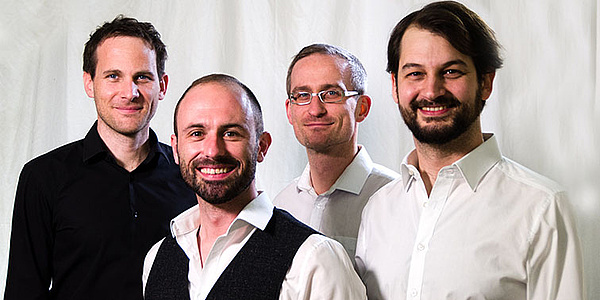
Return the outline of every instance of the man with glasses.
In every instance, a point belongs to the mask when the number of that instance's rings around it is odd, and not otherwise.
[[[266,193],[258,190],[255,184],[255,172],[258,163],[263,162],[271,142],[271,135],[265,131],[260,104],[251,90],[235,78],[225,74],[211,74],[194,81],[179,100],[174,115],[173,153],[185,181],[196,193],[198,204],[175,218],[171,224],[172,233],[151,249],[146,257],[143,280],[146,300],[183,299],[326,299],[331,300],[366,299],[365,289],[343,247],[337,242],[320,234],[274,206]]]
[[[306,148],[308,163],[303,173],[279,193],[274,200],[275,205],[288,211],[297,218],[317,230],[343,244],[351,258],[354,254],[362,210],[370,196],[381,187],[399,176],[393,171],[373,163],[364,146],[357,144],[358,123],[362,122],[368,115],[371,105],[371,99],[366,93],[367,78],[365,69],[356,57],[342,48],[325,44],[313,44],[302,49],[293,59],[288,69],[286,84],[288,96],[286,103],[287,116],[299,142]]]

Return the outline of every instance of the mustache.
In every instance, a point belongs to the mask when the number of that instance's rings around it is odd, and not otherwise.
[[[411,109],[416,110],[423,107],[428,106],[436,106],[434,105],[440,106],[455,107],[461,104],[457,98],[452,95],[442,95],[432,100],[428,99],[416,99],[411,101],[410,105]]]
[[[202,157],[195,159],[192,163],[193,167],[204,166],[209,166],[213,165],[217,166],[220,165],[233,165],[237,166],[239,163],[236,159],[230,156],[224,155],[222,156],[217,156],[212,158],[206,157]]]

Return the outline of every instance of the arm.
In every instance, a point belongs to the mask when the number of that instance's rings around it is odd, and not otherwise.
[[[548,204],[539,216],[538,227],[531,239],[528,263],[527,299],[533,300],[564,299],[584,299],[582,258],[580,244],[574,220],[568,206],[568,199],[562,191],[550,199]]]
[[[314,235],[310,236],[302,245],[295,256],[290,269],[284,281],[279,299],[302,299],[343,300],[366,299],[366,293],[365,288],[360,279],[354,270],[353,265],[342,245],[335,241],[320,235]]]
[[[48,195],[42,187],[47,185],[40,184],[41,176],[37,176],[33,167],[26,165],[23,169],[20,176],[15,199],[13,215],[7,278],[5,292],[5,300],[44,299],[49,299],[49,290],[52,273],[52,257],[53,239],[51,211],[47,201]]]

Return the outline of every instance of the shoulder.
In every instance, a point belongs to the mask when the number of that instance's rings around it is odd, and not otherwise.
[[[324,299],[366,299],[366,290],[360,279],[354,269],[352,262],[341,244],[334,240],[319,234],[313,234],[302,244],[293,260],[291,268],[286,276],[286,280],[282,289],[282,293],[293,298],[303,299],[309,296],[313,296]]]
[[[31,160],[24,165],[21,174],[21,179],[30,178],[39,178],[47,180],[61,178],[70,173],[70,169],[83,165],[83,144],[82,139],[59,147],[37,157]]]
[[[299,178],[300,177],[298,177],[293,180],[277,193],[277,194],[273,199],[273,203],[277,206],[282,204],[286,202],[288,198],[295,197],[298,193],[297,185]]]
[[[499,162],[495,169],[501,173],[501,183],[505,183],[520,188],[522,192],[537,193],[543,195],[552,196],[565,193],[565,189],[560,185],[554,181],[508,158],[503,157]]]
[[[171,164],[175,164],[174,158],[173,155],[172,147],[164,143],[160,142],[158,142],[157,145],[157,151],[162,154],[163,157]]]
[[[381,165],[374,163],[373,166],[370,176],[373,176],[381,178],[386,179],[389,181],[391,181],[399,177],[400,176],[397,172],[390,169],[382,165]]]

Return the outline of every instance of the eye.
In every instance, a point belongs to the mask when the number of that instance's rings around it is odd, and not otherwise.
[[[410,80],[419,80],[423,78],[424,78],[425,74],[424,72],[418,71],[412,71],[414,72],[409,72],[405,74],[405,78],[409,79]]]
[[[448,69],[443,72],[444,77],[452,79],[457,78],[458,78],[464,75],[465,73],[459,70],[455,69]]]
[[[150,81],[153,79],[149,76],[145,75],[139,75],[135,77],[136,81],[141,82],[145,82]]]
[[[116,74],[109,74],[105,77],[112,80],[114,80],[118,79],[118,75]]]
[[[326,92],[325,90],[324,96],[327,98],[337,98],[341,97],[342,93],[340,90],[327,90]]]
[[[202,137],[204,134],[204,132],[200,130],[194,130],[189,133],[189,136],[194,137]]]
[[[312,97],[311,93],[305,92],[295,92],[290,95],[290,100],[292,100],[292,102],[299,103],[309,103]]]

